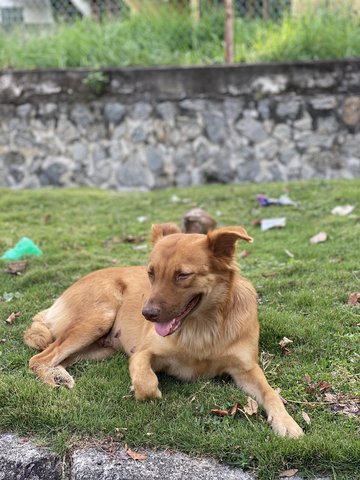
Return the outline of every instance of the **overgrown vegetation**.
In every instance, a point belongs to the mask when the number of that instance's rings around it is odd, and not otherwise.
[[[194,25],[190,15],[169,9],[165,9],[155,14],[127,16],[123,18],[98,22],[94,20],[79,20],[69,24],[61,23],[47,30],[39,31],[24,28],[0,33],[0,68],[44,68],[89,67],[94,68],[139,65],[175,65],[223,63],[224,53],[223,41],[224,33],[224,24],[223,11],[217,9],[204,12],[199,22]],[[299,16],[285,16],[278,22],[247,18],[237,18],[235,28],[235,62],[246,62],[347,58],[360,55],[360,16],[339,9],[339,11],[323,10]]]
[[[0,253],[13,246],[21,236],[29,236],[43,249],[43,257],[29,258],[26,270],[20,276],[4,272],[9,262],[0,261],[0,430],[30,434],[53,445],[61,453],[85,440],[96,442],[106,438],[132,446],[169,447],[193,454],[212,455],[229,463],[256,471],[260,478],[268,480],[284,469],[297,468],[301,474],[331,472],[337,480],[360,478],[359,463],[358,423],[352,401],[359,397],[359,307],[347,304],[349,293],[359,292],[360,180],[348,181],[310,181],[285,184],[209,186],[144,193],[119,193],[85,189],[22,191],[0,190]],[[287,409],[306,430],[305,437],[294,442],[274,436],[262,414],[247,418],[239,412],[223,419],[210,414],[212,408],[230,409],[236,402],[245,402],[245,396],[227,379],[182,383],[161,375],[162,400],[143,403],[136,402],[129,391],[130,383],[126,358],[121,353],[103,362],[81,362],[71,368],[76,384],[72,392],[62,389],[52,390],[39,382],[28,370],[28,360],[34,352],[22,343],[22,334],[34,314],[49,305],[70,284],[89,271],[107,266],[145,264],[149,250],[143,248],[145,240],[138,244],[124,242],[126,236],[147,236],[151,223],[173,220],[179,222],[183,214],[194,206],[201,206],[214,215],[220,225],[243,224],[255,239],[254,245],[238,245],[238,258],[243,274],[252,280],[259,293],[260,305],[262,363],[270,382],[287,401]],[[273,197],[283,193],[286,187],[293,200],[301,202],[299,208],[272,206],[260,209],[254,197],[260,190]],[[253,221],[279,216],[287,216],[287,227],[262,233]],[[333,207],[347,204],[357,205],[353,213],[343,217],[331,214]],[[323,230],[329,235],[325,243],[310,245],[309,238]],[[293,341],[284,351],[278,343],[284,336]],[[12,325],[4,323],[12,312],[21,312]],[[241,254],[245,248],[249,255]]]

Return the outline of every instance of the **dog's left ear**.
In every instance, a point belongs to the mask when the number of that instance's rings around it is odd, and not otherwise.
[[[209,247],[215,256],[228,257],[233,257],[235,250],[235,245],[237,240],[241,239],[251,243],[253,242],[253,238],[249,236],[244,228],[240,226],[232,226],[228,227],[225,227],[218,229],[212,231],[207,234],[207,239]]]
[[[179,227],[174,223],[164,223],[162,224],[153,224],[151,228],[151,241],[153,245],[162,237],[176,233],[181,233],[181,231]]]

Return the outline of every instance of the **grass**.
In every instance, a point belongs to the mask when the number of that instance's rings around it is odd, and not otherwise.
[[[359,308],[347,305],[348,294],[359,291],[360,180],[347,181],[311,181],[286,184],[210,186],[145,193],[118,193],[87,189],[20,191],[0,190],[0,253],[14,245],[21,236],[30,236],[43,250],[43,256],[30,259],[23,275],[15,276],[5,272],[6,262],[0,262],[0,294],[19,292],[18,298],[0,302],[0,430],[35,436],[41,441],[50,443],[61,454],[85,440],[95,442],[107,437],[134,447],[175,448],[193,455],[211,455],[231,464],[255,471],[259,478],[269,480],[283,469],[296,468],[303,474],[329,472],[337,479],[359,479],[359,424],[355,418],[332,411],[321,388],[328,381],[327,393],[342,395],[343,403],[359,393],[358,348]],[[227,379],[181,383],[164,375],[160,377],[163,400],[137,403],[129,392],[130,383],[126,358],[121,353],[103,362],[81,362],[70,369],[77,383],[74,390],[52,390],[43,385],[28,371],[27,364],[33,351],[22,343],[22,334],[34,314],[49,305],[70,284],[89,271],[108,266],[146,264],[148,251],[115,240],[127,235],[146,235],[152,222],[179,221],[184,213],[194,205],[202,207],[215,216],[220,225],[243,224],[255,238],[254,245],[238,245],[239,261],[243,274],[252,280],[260,295],[261,344],[262,360],[269,381],[288,401],[287,408],[307,432],[298,442],[275,437],[262,414],[248,419],[238,413],[233,417],[218,418],[209,414],[212,407],[228,408],[246,397]],[[293,199],[301,202],[299,208],[275,206],[259,209],[254,195],[262,191],[273,197],[281,194],[286,187]],[[252,224],[254,219],[287,216],[287,228],[263,232]],[[344,217],[331,215],[334,205],[356,204],[354,214]],[[327,232],[328,239],[324,244],[310,245],[309,238],[322,230]],[[288,346],[291,355],[284,355],[278,343],[285,335],[294,342]],[[3,322],[11,313],[20,311],[20,315],[12,326]],[[311,424],[307,425],[302,417],[304,411],[310,416]],[[240,252],[246,248],[251,254],[241,259]],[[173,202],[172,195],[176,195],[181,201]],[[146,216],[144,223],[137,220],[140,216]],[[285,250],[290,251],[295,257],[289,257]]]
[[[224,55],[223,39],[224,35],[224,17],[222,9],[206,9],[196,27],[192,24],[190,15],[165,8],[156,15],[126,16],[120,19],[106,20],[101,23],[94,20],[78,20],[71,23],[60,23],[49,30],[17,29],[10,31],[0,31],[0,68],[12,69],[87,67],[92,68],[130,66],[207,64],[223,63]],[[283,61],[294,60],[335,59],[360,56],[360,17],[345,9],[339,11],[320,9],[317,13],[298,16],[285,15],[281,20],[275,21],[237,17],[235,24],[235,62]]]

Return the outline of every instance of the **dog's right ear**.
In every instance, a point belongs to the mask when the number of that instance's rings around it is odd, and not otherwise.
[[[161,238],[165,236],[177,233],[181,233],[181,231],[179,227],[174,223],[165,223],[161,224],[153,224],[151,228],[151,241],[153,245]]]

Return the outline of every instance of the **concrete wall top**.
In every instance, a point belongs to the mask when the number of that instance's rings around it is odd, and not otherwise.
[[[130,97],[132,102],[138,99],[150,101],[181,100],[185,98],[211,98],[218,99],[227,97],[254,96],[261,98],[270,95],[320,93],[360,93],[360,59],[349,60],[270,63],[225,66],[221,65],[209,66],[160,67],[146,68],[110,68],[97,70],[91,69],[46,69],[15,71],[10,70],[0,71],[0,102],[18,104],[41,101],[65,101],[70,102],[92,100],[98,96],[114,97],[125,103]]]

